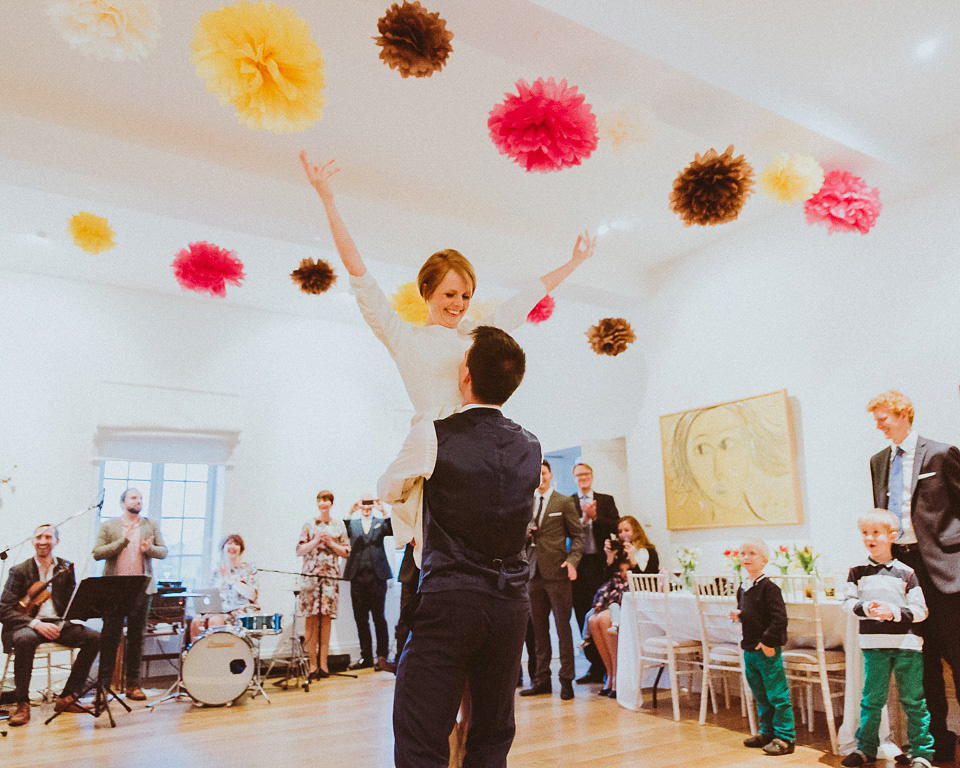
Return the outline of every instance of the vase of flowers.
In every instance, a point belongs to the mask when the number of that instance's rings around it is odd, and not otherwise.
[[[773,553],[772,563],[780,572],[782,576],[787,576],[793,561],[788,547],[784,545],[780,545]]]
[[[682,546],[677,549],[676,558],[681,571],[681,576],[687,587],[692,589],[692,576],[697,567],[698,561],[699,550],[690,547]]]
[[[728,564],[736,575],[738,581],[742,578],[743,566],[741,558],[740,551],[736,549],[726,549],[723,554],[727,560]]]
[[[817,575],[817,562],[821,554],[815,554],[810,546],[806,546],[799,550],[795,545],[793,556],[803,571],[807,575]],[[805,590],[807,597],[812,597],[812,589],[806,586]]]

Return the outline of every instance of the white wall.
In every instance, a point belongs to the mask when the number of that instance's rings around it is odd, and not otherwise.
[[[885,445],[865,407],[869,398],[889,388],[901,389],[913,399],[917,412],[916,427],[925,437],[960,444],[960,305],[960,216],[960,184],[925,199],[887,203],[875,229],[867,235],[835,233],[805,225],[801,209],[793,208],[668,269],[646,314],[650,332],[647,389],[637,423],[627,442],[634,510],[653,520],[653,539],[670,563],[676,545],[698,546],[705,567],[720,567],[722,549],[740,543],[748,529],[667,532],[658,416],[786,387],[793,403],[798,436],[805,514],[803,525],[749,530],[774,544],[811,544],[824,555],[826,569],[842,572],[862,554],[855,523],[856,513],[873,506],[867,458]]]

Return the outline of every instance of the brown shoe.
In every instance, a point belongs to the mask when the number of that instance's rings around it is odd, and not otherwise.
[[[16,712],[8,718],[8,724],[12,727],[22,726],[28,723],[31,717],[31,706],[29,702],[18,702],[16,705]]]
[[[54,707],[54,711],[58,713],[89,713],[89,710],[82,705],[75,694],[66,694],[59,697],[55,703]]]
[[[139,701],[144,701],[148,698],[140,686],[129,686],[126,690],[126,697],[128,700]]]
[[[384,657],[379,656],[375,664],[376,671],[384,671],[396,674],[396,665]]]

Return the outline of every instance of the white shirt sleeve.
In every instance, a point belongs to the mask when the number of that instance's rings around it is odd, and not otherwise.
[[[377,488],[381,500],[393,506],[404,501],[411,490],[419,479],[426,479],[430,477],[435,467],[438,447],[435,427],[433,421],[420,421],[412,427],[396,459],[392,462],[378,482]]]
[[[524,324],[529,313],[547,294],[546,289],[542,281],[538,279],[521,291],[507,299],[497,306],[491,318],[476,322],[469,318],[464,320],[458,330],[462,335],[467,334],[478,325],[490,325],[510,333]]]
[[[363,276],[350,276],[350,285],[354,291],[357,303],[364,319],[375,335],[387,348],[393,357],[397,356],[403,336],[409,329],[409,325],[399,318],[385,294],[368,270]]]

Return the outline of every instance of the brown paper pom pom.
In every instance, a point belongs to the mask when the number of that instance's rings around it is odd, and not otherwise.
[[[615,356],[625,351],[628,345],[636,340],[636,335],[628,321],[622,318],[603,318],[586,332],[589,344],[596,353]]]
[[[326,292],[336,281],[337,277],[331,266],[322,259],[315,260],[306,258],[301,261],[300,266],[291,273],[291,277],[304,293],[316,295]]]
[[[442,68],[453,49],[450,43],[454,34],[446,29],[446,21],[440,18],[439,13],[430,13],[417,2],[410,3],[405,0],[402,5],[395,3],[378,22],[379,36],[373,38],[382,49],[378,56],[393,69],[397,69],[402,76],[428,77]]]
[[[693,162],[682,171],[674,182],[670,200],[671,209],[680,215],[686,225],[716,225],[736,219],[753,187],[753,169],[744,159],[743,155],[733,157],[734,145],[730,145],[722,155],[712,148],[702,156],[696,154]]]

